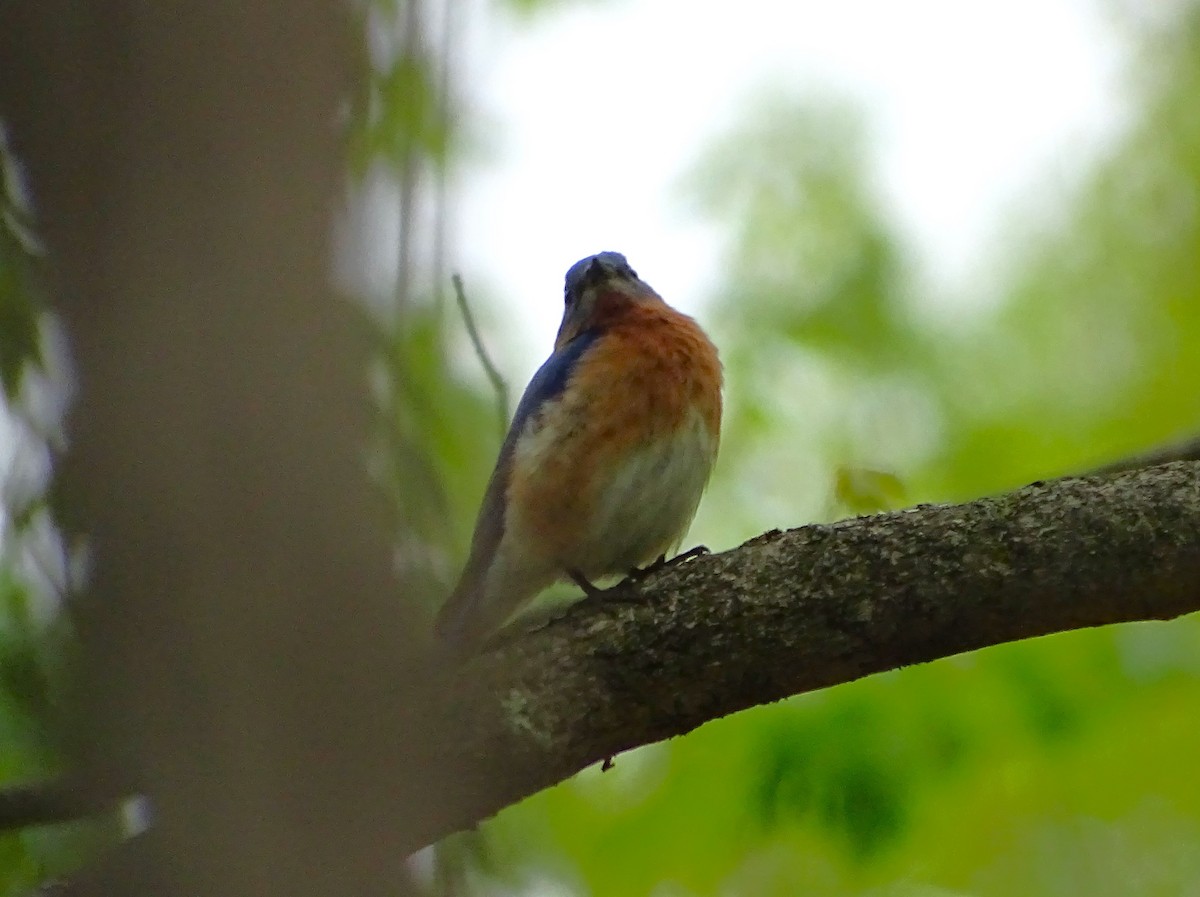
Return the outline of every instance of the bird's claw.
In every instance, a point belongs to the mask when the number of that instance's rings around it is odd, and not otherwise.
[[[661,569],[667,565],[667,561],[665,555],[660,555],[657,559],[644,567],[640,568],[635,567],[627,572],[627,581],[638,582],[656,571]]]
[[[572,581],[581,588],[587,598],[594,598],[600,595],[605,591],[591,583],[580,571],[572,570],[567,572]]]
[[[627,579],[636,582],[645,578],[651,574],[666,568],[675,566],[704,555],[711,553],[707,546],[698,545],[669,559],[665,555],[661,555],[653,562],[642,568],[634,568],[628,572]]]
[[[611,602],[638,603],[644,596],[638,587],[639,583],[650,575],[664,569],[678,565],[711,553],[707,546],[698,545],[669,559],[664,554],[643,568],[634,568],[628,572],[626,579],[607,589],[597,587],[578,571],[568,571],[568,575],[581,589],[585,595],[585,600],[602,600]]]
[[[584,601],[598,601],[606,603],[639,603],[644,597],[636,585],[636,581],[624,580],[609,588],[605,589],[600,588],[591,583],[586,577],[576,571],[572,571],[567,574],[585,593]]]
[[[668,561],[664,562],[663,566],[673,566],[687,562],[696,558],[711,554],[710,549],[701,543],[681,553]]]

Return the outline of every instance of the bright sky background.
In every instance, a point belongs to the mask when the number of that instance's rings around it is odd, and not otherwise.
[[[462,183],[456,212],[458,257],[467,278],[495,290],[520,351],[511,377],[521,385],[549,351],[560,312],[562,275],[575,259],[606,248],[625,252],[641,275],[673,304],[695,313],[711,293],[722,247],[722,228],[690,219],[679,184],[709,139],[729,127],[746,97],[765,84],[847,98],[861,104],[878,144],[879,181],[935,283],[948,286],[962,282],[986,255],[1006,210],[1068,183],[1080,161],[1119,127],[1123,44],[1105,22],[1100,0],[905,0],[742,0],[735,4],[713,0],[568,0],[527,20],[513,18],[489,3],[472,26],[467,90],[482,124],[483,157]]]
[[[739,0],[563,0],[528,19],[506,14],[494,0],[465,3],[468,121],[480,147],[457,186],[455,267],[499,303],[485,318],[504,323],[487,339],[513,385],[521,387],[549,351],[560,314],[562,277],[572,261],[598,250],[624,251],[640,274],[676,306],[699,313],[718,281],[723,227],[693,218],[679,184],[708,142],[735,122],[744,99],[765,85],[850,99],[861,104],[877,140],[880,183],[936,285],[963,283],[985,258],[1005,209],[1068,184],[1077,166],[1120,125],[1122,44],[1103,19],[1104,0]],[[389,213],[365,212],[376,259],[394,260],[395,208]],[[7,414],[0,413],[0,472],[11,471],[18,441]]]

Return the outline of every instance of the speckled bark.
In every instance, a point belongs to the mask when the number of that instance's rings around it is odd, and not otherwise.
[[[444,818],[429,820],[428,840],[467,825],[620,751],[688,732],[707,721],[750,707],[879,672],[1000,643],[1072,629],[1129,621],[1167,619],[1200,609],[1200,463],[1184,462],[1102,478],[1070,479],[1032,485],[1013,493],[954,506],[933,506],[766,534],[730,551],[667,568],[637,585],[623,585],[497,647],[459,672],[444,710],[446,757],[458,771]]]
[[[421,779],[440,796],[431,809],[395,808],[408,824],[386,846],[398,855],[488,817],[500,809],[621,751],[688,732],[709,720],[750,707],[879,672],[996,644],[1084,627],[1139,620],[1165,620],[1200,609],[1200,462],[1181,462],[1127,473],[1035,484],[1013,493],[954,506],[933,506],[762,535],[733,550],[672,567],[571,608],[559,619],[518,634],[444,679],[434,661],[413,666],[414,681],[398,683],[422,726],[396,775]],[[59,801],[64,786],[49,784],[41,796],[24,790],[0,802],[0,827],[17,827],[105,808],[109,799]]]

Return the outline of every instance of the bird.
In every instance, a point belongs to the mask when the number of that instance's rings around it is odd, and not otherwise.
[[[671,307],[631,267],[623,254],[607,251],[583,258],[570,267],[565,278],[563,315],[551,355],[533,376],[519,402],[486,489],[462,577],[436,617],[435,630],[442,642],[465,654],[475,651],[520,608],[555,581],[571,579],[589,595],[598,593],[594,580],[626,573],[637,574],[662,563],[679,547],[692,521],[716,460],[720,438],[723,374],[716,347],[695,320]]]

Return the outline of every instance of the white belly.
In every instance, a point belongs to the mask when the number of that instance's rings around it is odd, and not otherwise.
[[[675,550],[684,537],[694,515],[710,473],[715,456],[714,439],[700,414],[692,413],[685,426],[672,437],[646,446],[634,454],[610,476],[597,493],[598,497],[584,531],[579,553],[570,569],[578,569],[590,578],[623,573]]]

